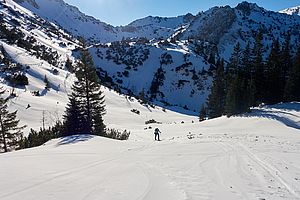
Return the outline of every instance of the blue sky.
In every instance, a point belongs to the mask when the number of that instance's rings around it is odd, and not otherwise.
[[[155,16],[175,16],[182,15],[188,13],[196,14],[200,11],[204,11],[214,6],[225,5],[235,6],[243,0],[172,0],[64,0],[69,4],[77,6],[80,10],[89,15],[91,15],[99,19],[104,22],[114,25],[125,25],[131,22],[136,19],[142,18],[150,15]],[[263,7],[269,10],[277,11],[289,7],[300,6],[300,0],[253,0],[249,2],[254,2]]]

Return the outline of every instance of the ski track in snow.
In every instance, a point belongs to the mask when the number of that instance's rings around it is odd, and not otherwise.
[[[114,199],[128,199],[141,200],[164,199],[176,200],[199,199],[265,199],[299,199],[299,183],[293,185],[289,177],[284,177],[278,168],[269,162],[272,158],[264,159],[266,152],[262,153],[254,151],[251,141],[253,136],[229,136],[217,134],[204,136],[192,140],[180,138],[172,140],[167,137],[162,142],[140,141],[136,143],[132,141],[116,144],[119,149],[110,153],[108,146],[113,145],[113,141],[109,141],[109,145],[106,144],[107,140],[95,138],[90,141],[81,142],[76,144],[59,146],[48,144],[32,150],[21,151],[0,156],[0,160],[7,159],[25,162],[33,162],[37,164],[39,159],[56,162],[62,158],[67,159],[84,159],[89,162],[73,165],[67,162],[63,165],[64,171],[58,168],[51,173],[39,174],[41,181],[34,174],[31,180],[21,187],[17,184],[10,192],[1,191],[0,199],[6,200],[25,199],[34,199],[34,194],[40,195],[45,199],[65,199],[70,192],[71,188],[76,187],[72,199],[85,200],[109,198]],[[105,146],[104,153],[96,152],[101,150],[102,142]],[[51,169],[50,165],[40,164],[45,168]],[[16,167],[8,173],[13,173],[18,167]],[[98,144],[101,148],[94,148]],[[88,183],[88,187],[83,185]]]
[[[53,140],[40,147],[0,155],[0,178],[7,181],[0,183],[0,200],[30,200],[40,198],[45,200],[60,199],[89,200],[105,199],[120,200],[126,199],[135,200],[195,200],[226,199],[239,200],[266,199],[279,200],[284,199],[293,200],[300,199],[300,175],[299,171],[300,141],[300,131],[276,120],[262,117],[238,117],[228,118],[224,117],[200,123],[189,123],[193,118],[168,111],[166,113],[156,109],[151,111],[135,102],[106,91],[109,105],[108,110],[113,108],[109,106],[116,101],[119,102],[118,113],[118,117],[114,116],[109,112],[105,119],[110,122],[118,119],[119,126],[131,131],[132,135],[128,141],[121,142],[97,137],[78,137]],[[163,141],[153,141],[153,128],[148,130],[149,126],[161,128]],[[293,121],[298,121],[299,111],[291,111],[292,113],[277,112]],[[164,123],[155,125],[143,125],[144,120],[153,118]],[[132,114],[132,118],[128,118],[131,108],[137,108],[142,111],[140,115]],[[186,123],[174,123],[184,121]]]

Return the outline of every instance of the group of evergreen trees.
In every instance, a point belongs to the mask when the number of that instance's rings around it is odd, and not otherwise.
[[[300,46],[294,59],[291,54],[290,42],[291,38],[288,34],[286,40],[282,47],[278,40],[274,40],[272,46],[269,56],[265,61],[263,58],[264,52],[263,43],[263,35],[261,32],[257,35],[253,48],[248,43],[243,51],[239,43],[235,46],[232,55],[226,68],[224,60],[219,59],[216,64],[217,67],[210,96],[209,94],[207,113],[210,118],[214,118],[224,115],[230,116],[242,113],[247,112],[251,106],[256,106],[262,103],[273,104],[281,102],[300,101]],[[201,112],[203,113],[203,108]]]
[[[18,127],[19,120],[16,119],[16,115],[17,111],[10,113],[7,108],[7,99],[0,98],[0,147],[5,153],[11,149],[20,148],[28,148],[41,145],[51,139],[63,136],[66,136],[78,134],[89,134],[109,137],[109,134],[105,132],[105,126],[102,117],[105,113],[104,96],[100,88],[100,84],[92,58],[87,49],[82,49],[80,53],[81,56],[76,67],[74,69],[77,80],[72,86],[72,90],[66,110],[63,123],[57,123],[55,126],[48,129],[42,129],[38,131],[31,130],[29,136],[24,138],[21,130],[25,127]],[[119,135],[123,137],[123,133]],[[1,92],[0,95],[4,93],[5,92]]]
[[[39,132],[32,129],[31,129],[29,134],[28,136],[23,138],[19,143],[19,147],[20,149],[36,147],[42,145],[48,141],[52,139],[61,137],[63,135],[61,135],[63,131],[63,124],[59,122],[58,122],[52,127],[47,128],[49,129],[40,128]]]

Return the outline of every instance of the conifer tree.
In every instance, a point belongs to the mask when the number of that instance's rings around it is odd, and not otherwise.
[[[73,91],[70,97],[69,104],[65,116],[66,130],[70,129],[76,131],[71,134],[83,134],[81,133],[89,134],[105,136],[105,126],[102,117],[105,113],[104,96],[100,88],[99,79],[96,72],[92,58],[90,54],[87,49],[82,49],[80,52],[81,56],[76,69],[75,74],[78,80],[73,84],[72,89]],[[72,118],[77,111],[78,115],[79,131],[76,126],[68,127],[68,124],[66,122],[72,123]],[[73,114],[68,112],[72,111]]]
[[[226,96],[225,112],[228,118],[229,117],[233,115],[238,114],[237,111],[236,106],[238,103],[236,98],[237,94],[237,86],[238,80],[239,79],[235,78],[229,83]]]
[[[63,133],[63,136],[67,136],[75,134],[84,134],[82,124],[86,123],[85,122],[85,119],[83,114],[79,106],[79,102],[76,99],[76,94],[72,93],[72,95],[70,95],[66,110],[64,117],[65,121]]]
[[[165,72],[162,67],[161,65],[157,70],[157,71],[154,75],[150,88],[150,92],[151,96],[150,98],[152,99],[156,98],[157,94],[158,92],[159,94],[159,87],[162,86],[163,86],[165,78]]]
[[[254,46],[252,50],[252,64],[253,70],[252,68],[253,74],[253,79],[255,87],[255,99],[257,103],[259,103],[263,102],[263,100],[265,89],[265,76],[264,78],[265,66],[263,60],[263,52],[264,54],[263,47],[263,30],[261,29],[256,36]]]
[[[44,77],[45,89],[49,90],[50,88],[50,84],[48,79],[46,75]]]
[[[243,51],[242,66],[242,70],[240,73],[243,78],[243,79],[245,82],[245,86],[244,90],[245,97],[244,101],[246,101],[248,105],[247,107],[255,106],[256,105],[255,96],[255,87],[253,65],[252,54],[250,44],[251,43],[247,43],[245,50]]]
[[[266,70],[266,76],[265,74],[266,80],[266,90],[264,99],[266,103],[273,104],[282,101],[283,92],[282,90],[283,86],[282,88],[283,83],[281,77],[282,71],[280,59],[281,54],[280,49],[280,44],[278,40],[274,40],[273,43],[271,52],[268,59]]]
[[[290,70],[289,75],[289,79],[288,77],[287,83],[285,87],[285,96],[284,94],[285,101],[300,101],[300,45],[299,45],[296,57],[293,65]]]
[[[233,115],[242,113],[248,111],[250,106],[253,101],[253,91],[254,87],[250,84],[254,82],[251,79],[251,59],[250,52],[251,52],[249,43],[244,51],[241,50],[239,42],[235,47],[231,57],[228,66],[229,68],[226,75],[227,85],[227,91],[225,105],[225,114],[229,117]]]
[[[242,64],[242,53],[240,43],[237,43],[234,48],[233,51],[232,56],[230,58],[229,63],[227,67],[227,76],[230,80],[230,78],[234,78],[237,73],[241,70]]]
[[[240,71],[246,79],[251,79],[253,76],[252,64],[251,55],[251,50],[250,43],[247,43],[246,47],[242,53],[242,62],[241,64],[242,66]]]
[[[200,123],[201,121],[205,121],[206,120],[207,112],[206,108],[203,104],[200,110],[199,119]]]
[[[67,60],[65,64],[65,68],[70,72],[73,73],[74,71],[73,65],[70,59],[68,57]]]
[[[287,78],[288,78],[288,74],[290,70],[293,63],[292,63],[291,48],[291,44],[290,46],[291,40],[291,36],[290,32],[288,32],[286,38],[285,42],[282,49],[281,62],[282,70],[283,72],[281,77],[282,81],[284,84],[285,86],[286,82]],[[283,91],[284,87],[282,90]]]
[[[211,89],[211,93],[208,98],[208,114],[210,118],[214,118],[222,116],[224,114],[224,110],[226,95],[225,75],[224,72],[224,61],[223,59],[217,61],[217,68],[213,83],[213,85]]]
[[[17,111],[11,112],[9,112],[7,106],[7,102],[8,100],[1,97],[0,98],[0,144],[0,148],[6,152],[13,148],[17,148],[19,144],[19,143],[22,139],[22,131],[25,127],[26,126],[18,127],[19,121],[18,119],[17,121]],[[3,90],[0,94],[1,96],[4,92]]]

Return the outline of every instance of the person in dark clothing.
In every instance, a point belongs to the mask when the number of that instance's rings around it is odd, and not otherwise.
[[[155,139],[156,140],[160,141],[160,138],[159,133],[161,133],[161,132],[157,127],[154,131]]]

